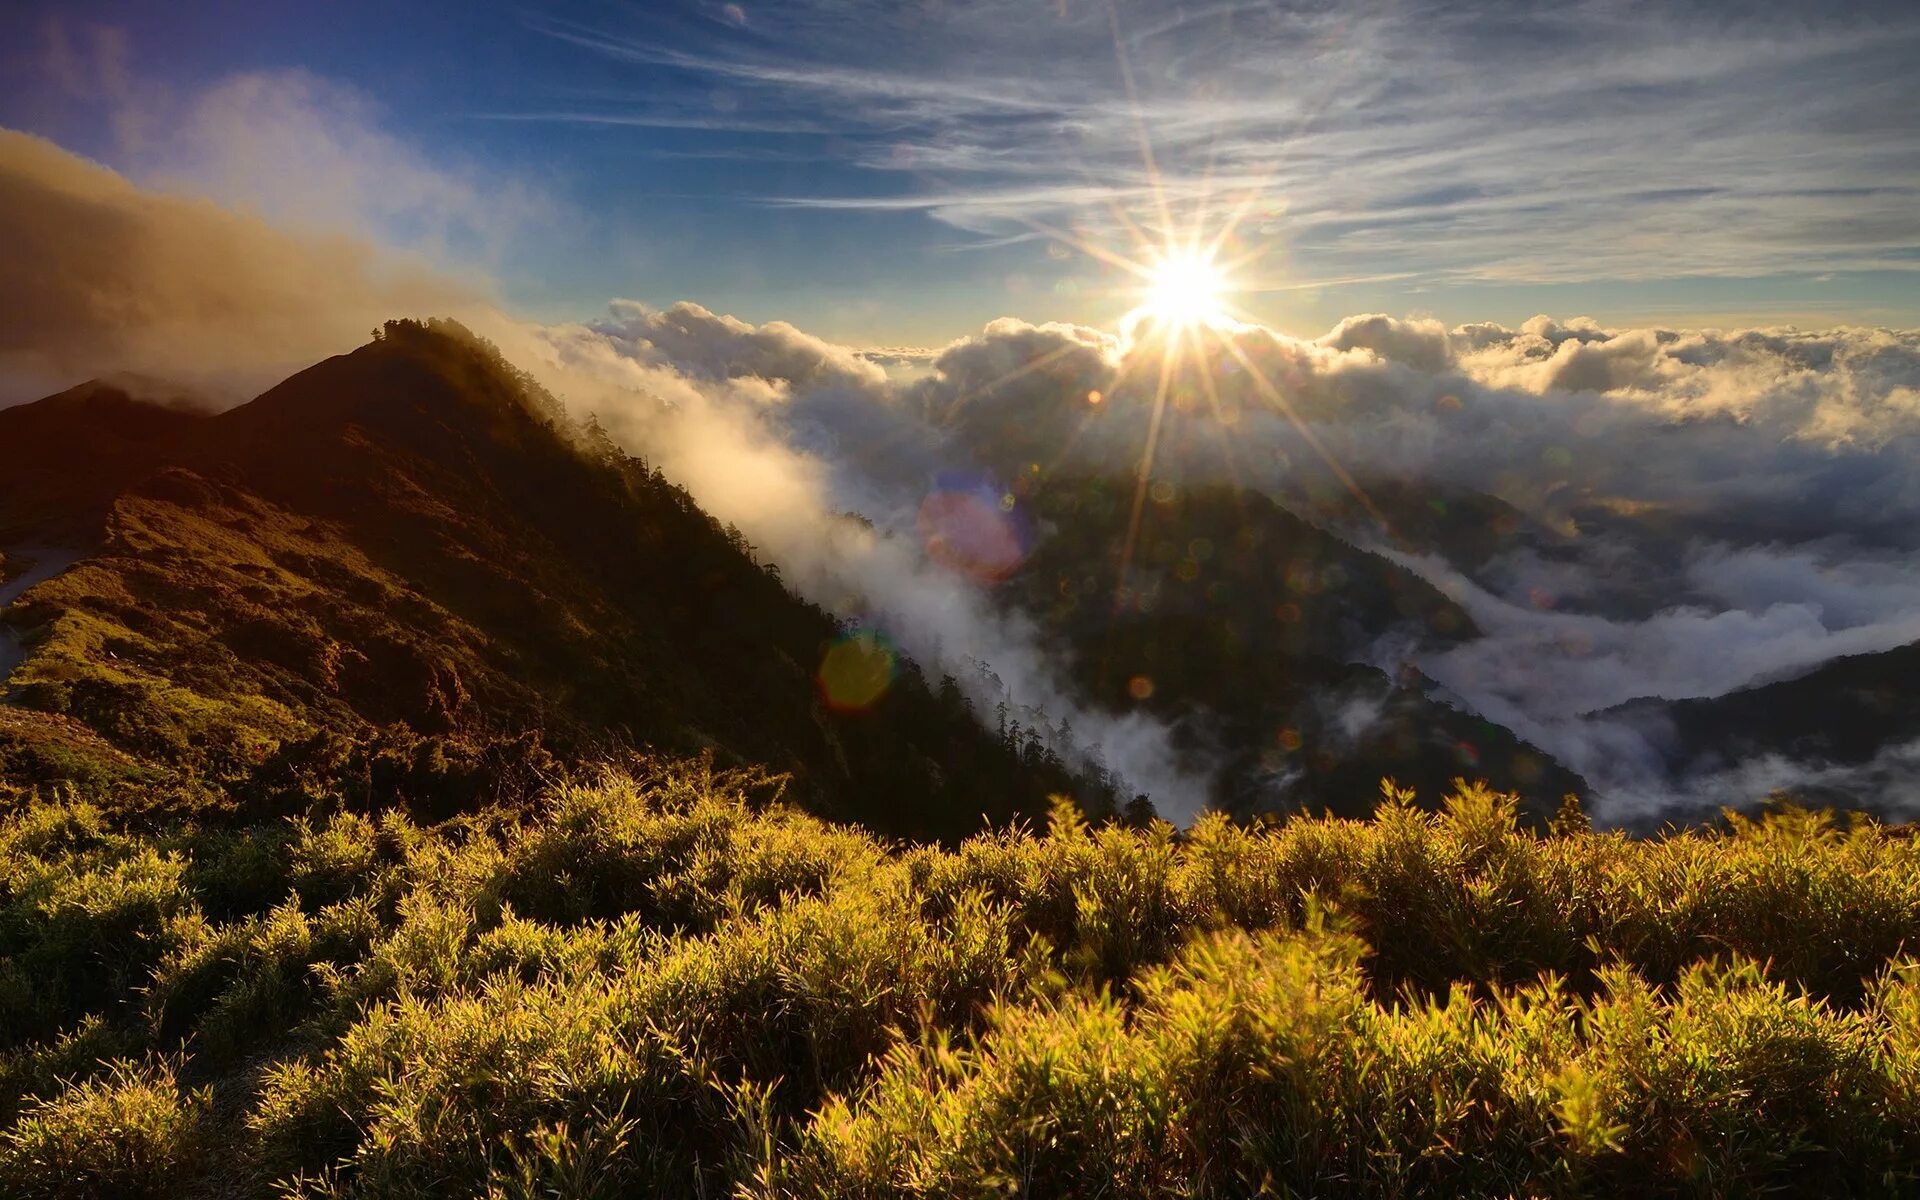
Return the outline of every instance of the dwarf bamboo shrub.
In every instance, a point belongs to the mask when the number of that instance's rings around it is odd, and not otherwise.
[[[171,1063],[120,1060],[99,1075],[69,1087],[25,1110],[0,1136],[0,1192],[26,1200],[39,1197],[92,1197],[163,1198],[175,1196],[212,1172],[205,1137],[211,1094],[205,1089],[182,1089]]]
[[[1521,826],[1513,799],[1466,784],[1432,813],[1391,788],[1372,820],[1303,819],[1257,828],[1210,816],[1188,831],[1089,823],[1062,806],[1043,831],[999,830],[947,850],[890,844],[783,806],[776,778],[645,762],[593,784],[559,783],[538,805],[478,811],[430,826],[405,815],[322,807],[266,822],[125,824],[74,799],[33,804],[0,819],[0,1194],[20,1195],[601,1196],[1253,1196],[1906,1194],[1920,1181],[1920,847],[1899,830],[1794,811],[1646,840],[1591,831],[1571,819],[1544,835]]]

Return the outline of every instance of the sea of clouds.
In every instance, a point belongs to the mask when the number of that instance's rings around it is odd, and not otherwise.
[[[988,662],[1014,700],[1095,729],[1114,766],[1184,816],[1198,781],[1173,769],[1166,732],[1148,722],[1086,712],[1062,683],[1030,624],[993,606],[980,583],[933,562],[914,533],[914,515],[936,477],[959,470],[1136,470],[1150,432],[1156,434],[1155,479],[1227,482],[1262,490],[1424,577],[1467,609],[1480,635],[1460,644],[1430,645],[1405,630],[1383,636],[1371,653],[1382,667],[1410,661],[1435,682],[1437,695],[1512,728],[1590,779],[1602,818],[1639,819],[1665,808],[1752,800],[1775,788],[1853,778],[1881,804],[1901,804],[1914,755],[1899,746],[1871,765],[1774,761],[1686,772],[1647,720],[1606,711],[1631,700],[1706,698],[1920,640],[1920,560],[1914,558],[1920,416],[1920,332],[1869,329],[1700,331],[1603,329],[1591,321],[1537,318],[1516,329],[1362,315],[1313,340],[1245,324],[1194,337],[1171,362],[1163,336],[1001,320],[899,372],[782,323],[754,326],[685,303],[661,310],[620,302],[595,323],[494,330],[515,355],[774,557],[799,589],[832,608],[882,624],[912,652],[937,664]],[[1439,547],[1408,544],[1388,519],[1367,520],[1363,503],[1316,506],[1314,496],[1350,497],[1382,485],[1441,497],[1481,491],[1503,499],[1539,533],[1477,562],[1452,562]]]

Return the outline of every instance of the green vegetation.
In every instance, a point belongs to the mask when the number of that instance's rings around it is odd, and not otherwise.
[[[1372,819],[1132,828],[1057,808],[1045,833],[996,831],[947,849],[891,844],[790,808],[782,777],[683,761],[637,760],[434,822],[330,783],[271,819],[110,813],[71,796],[33,800],[0,822],[0,1195],[1147,1196],[1907,1194],[1920,1183],[1920,971],[1904,956],[1920,939],[1920,846],[1897,830],[1794,812],[1646,840],[1590,832],[1571,808],[1547,833],[1520,824],[1513,798],[1464,785],[1434,814],[1392,791]]]
[[[1118,784],[1059,758],[1030,728],[985,729],[960,689],[901,658],[869,702],[849,709],[822,695],[821,666],[847,631],[828,613],[795,597],[735,530],[724,528],[649,464],[621,451],[592,423],[572,425],[553,398],[485,342],[452,322],[390,321],[370,344],[302,371],[248,404],[214,416],[157,409],[98,384],[0,413],[0,544],[60,548],[78,564],[24,592],[0,628],[26,652],[0,689],[0,797],[67,783],[122,808],[255,804],[262,793],[299,793],[298,773],[340,776],[355,758],[393,763],[396,742],[422,743],[411,791],[440,817],[474,807],[476,786],[427,786],[439,760],[484,764],[527,737],[573,762],[636,746],[783,771],[804,806],[895,835],[954,839],[1021,814],[1044,817],[1050,794],[1067,791],[1094,813],[1127,806]]]

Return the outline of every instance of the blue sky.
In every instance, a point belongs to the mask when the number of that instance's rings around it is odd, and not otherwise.
[[[1623,324],[1920,324],[1920,5],[1555,3],[1155,4],[1017,0],[739,3],[9,5],[0,28],[0,124],[43,135],[146,182],[298,220],[335,221],[488,274],[516,309],[540,317],[589,316],[615,295],[662,305],[684,297],[756,322],[778,318],[856,345],[941,343],[1003,315],[1109,325],[1134,302],[1120,273],[1059,238],[1128,252],[1139,228],[1215,229],[1239,213],[1231,253],[1253,255],[1236,302],[1253,317],[1302,333],[1362,310],[1514,323],[1541,310]]]

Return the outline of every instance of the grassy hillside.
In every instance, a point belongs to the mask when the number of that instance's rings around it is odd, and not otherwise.
[[[1920,972],[1903,957],[1920,935],[1920,847],[1896,831],[1796,814],[1649,841],[1590,833],[1570,814],[1546,837],[1517,826],[1513,799],[1466,787],[1435,816],[1392,797],[1372,819],[1242,827],[1214,817],[1190,833],[1088,826],[1063,807],[1045,832],[984,835],[951,850],[894,846],[788,808],[776,777],[638,760],[621,772],[552,787],[522,807],[487,806],[435,825],[334,797],[279,820],[115,819],[77,800],[36,802],[0,824],[0,1193],[10,1196],[913,1196],[1246,1196],[1907,1194],[1920,1183]]]
[[[335,753],[328,743],[407,742],[423,756],[478,763],[530,738],[571,761],[634,745],[783,770],[806,805],[895,834],[955,838],[1018,813],[1045,814],[1049,793],[1067,790],[1098,812],[1128,798],[1063,762],[1030,736],[985,730],[959,691],[881,646],[853,657],[885,675],[870,705],[829,704],[817,675],[848,633],[829,614],[793,596],[749,548],[656,471],[564,417],[551,396],[456,324],[392,322],[373,343],[300,372],[250,403],[213,417],[159,408],[105,386],[86,387],[0,414],[0,546],[52,547],[79,565],[29,590],[6,612],[5,641],[26,655],[5,681],[12,710],[0,722],[0,791],[59,785],[121,789],[115,804],[165,804],[254,797],[318,754],[329,777],[358,751]],[[413,787],[449,813],[470,803],[474,787]]]

